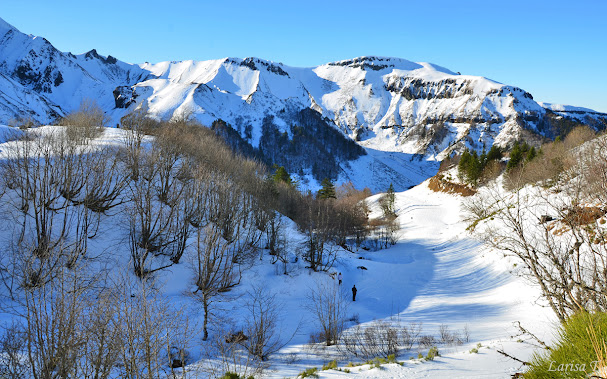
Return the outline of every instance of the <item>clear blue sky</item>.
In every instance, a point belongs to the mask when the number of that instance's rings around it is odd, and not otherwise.
[[[315,66],[323,63],[365,55],[394,56],[416,61],[431,62],[465,74],[480,75],[527,90],[539,101],[583,106],[607,113],[607,0],[548,1],[449,0],[349,1],[340,2],[328,0],[288,1],[237,0],[218,1],[121,1],[1,0],[0,17],[25,33],[43,36],[61,50],[80,54],[95,47],[102,56],[110,54],[124,61],[135,63],[193,59],[198,60],[255,56],[295,66]]]

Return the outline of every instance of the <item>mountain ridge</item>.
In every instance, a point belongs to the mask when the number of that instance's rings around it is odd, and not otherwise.
[[[12,119],[30,118],[40,123],[48,123],[76,109],[83,99],[94,99],[110,117],[113,125],[118,125],[122,117],[136,109],[145,109],[150,116],[159,119],[192,117],[208,127],[220,119],[233,128],[239,138],[254,149],[261,149],[261,141],[268,141],[269,133],[284,134],[292,143],[297,126],[317,130],[317,125],[301,125],[302,119],[337,130],[366,149],[395,153],[437,162],[463,149],[487,150],[494,144],[507,147],[531,134],[550,139],[565,133],[576,125],[585,124],[597,130],[607,127],[607,114],[584,108],[535,102],[532,95],[522,89],[479,76],[463,75],[438,65],[392,57],[364,56],[327,63],[314,67],[295,67],[255,57],[239,58],[232,57],[203,61],[190,60],[135,64],[125,63],[111,56],[102,56],[94,49],[79,55],[60,52],[46,39],[25,34],[0,19],[0,122],[7,123]],[[347,161],[339,161],[340,169],[331,171],[331,177],[347,170]],[[320,118],[304,116],[306,110],[316,111]],[[307,173],[301,162],[290,169]],[[288,145],[283,145],[283,152],[290,155]]]

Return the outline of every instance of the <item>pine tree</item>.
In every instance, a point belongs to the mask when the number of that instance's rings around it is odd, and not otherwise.
[[[524,156],[523,153],[524,153],[522,148],[521,147],[518,142],[514,145],[514,146],[510,154],[510,158],[507,165],[507,170],[510,170],[518,166],[522,161]]]
[[[286,169],[282,166],[280,166],[274,165],[275,170],[276,170],[272,178],[275,182],[283,182],[290,185],[292,184],[292,179]]]
[[[317,196],[318,199],[327,199],[331,198],[335,199],[336,198],[336,194],[334,185],[329,178],[325,178],[321,183],[322,188],[318,191]]]
[[[499,160],[502,158],[502,154],[501,147],[500,149],[497,145],[493,145],[489,151],[486,156],[486,161],[488,162],[494,160]]]
[[[384,196],[380,200],[380,205],[385,217],[389,219],[396,217],[394,203],[395,205],[395,193],[394,188],[392,183],[391,183],[388,190]]]
[[[534,159],[537,155],[537,153],[535,147],[532,146],[528,152],[526,157],[526,161],[528,162]]]
[[[479,178],[481,177],[483,169],[483,163],[476,152],[474,151],[471,153],[467,150],[462,153],[458,167],[458,171],[460,179],[464,180],[469,183],[476,184]],[[485,161],[486,157],[483,152],[482,159]]]

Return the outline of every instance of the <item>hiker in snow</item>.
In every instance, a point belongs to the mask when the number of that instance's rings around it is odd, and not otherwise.
[[[341,271],[338,275],[338,282],[340,286],[342,283],[343,277]]]
[[[357,292],[357,290],[354,284],[352,288],[353,301],[355,301],[356,296]]]

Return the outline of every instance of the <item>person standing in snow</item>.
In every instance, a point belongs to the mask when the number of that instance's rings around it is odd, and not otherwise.
[[[352,288],[353,301],[355,301],[356,296],[357,292],[357,290],[354,284]]]
[[[338,275],[338,282],[340,286],[342,283],[343,277],[341,271]]]

